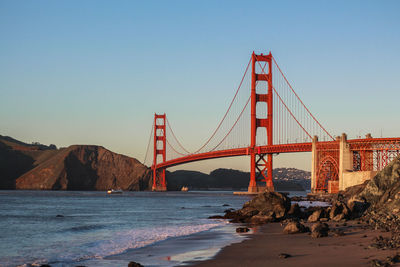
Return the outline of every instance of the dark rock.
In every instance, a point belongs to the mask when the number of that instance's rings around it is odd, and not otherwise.
[[[288,234],[293,234],[300,233],[309,232],[309,228],[305,226],[299,222],[289,222],[285,227],[283,230],[283,233]]]
[[[245,217],[251,217],[256,215],[261,212],[260,211],[252,207],[248,207],[244,208],[243,207],[240,211],[239,209],[239,214]]]
[[[309,216],[307,221],[310,222],[316,222],[320,220],[323,216],[324,211],[323,209],[319,209],[315,211]]]
[[[395,255],[391,257],[388,257],[388,261],[393,264],[398,263],[400,262],[400,255],[398,254]]]
[[[225,204],[221,205],[224,207],[231,206],[229,204]]]
[[[246,227],[238,227],[237,229],[236,227],[236,232],[239,233],[245,233],[250,231],[250,229]]]
[[[382,171],[378,172],[376,176],[368,182],[363,190],[357,195],[358,199],[363,199],[372,205],[378,205],[382,204],[390,206],[394,205],[399,207],[399,198],[394,197],[399,190],[400,174],[400,156],[386,166]],[[387,203],[391,196],[393,196],[397,203]]]
[[[230,212],[235,210],[231,208],[230,209],[224,210],[224,213]]]
[[[298,204],[299,203],[295,203],[293,204],[292,204],[287,214],[288,215],[292,217],[302,217],[302,215],[303,215],[301,210]]]
[[[347,205],[349,209],[351,218],[353,219],[361,217],[363,214],[368,208],[370,204],[368,203],[364,200],[361,201],[357,200],[350,200]]]
[[[51,266],[47,264],[44,264],[40,265],[40,267],[51,267]]]
[[[229,211],[225,213],[224,218],[224,219],[228,219],[232,220],[229,222],[240,223],[244,223],[247,218],[239,213],[239,211]]]
[[[333,203],[330,211],[329,216],[330,219],[335,221],[339,221],[343,219],[345,219],[349,217],[350,211],[344,202],[336,201],[337,202]]]
[[[276,219],[274,215],[274,214],[270,215],[256,215],[252,217],[251,216],[250,223],[255,224],[263,224],[271,222],[274,222]]]
[[[61,218],[65,216],[59,214],[55,216],[58,218]]]
[[[306,200],[307,199],[301,196],[293,196],[292,198],[291,196],[291,201],[297,201],[297,202]]]
[[[338,236],[344,236],[345,235],[344,231],[339,229],[336,229],[332,231],[333,235],[337,237]]]
[[[250,215],[253,216],[259,213],[266,214],[270,212],[274,212],[276,219],[280,219],[284,217],[287,213],[291,207],[291,203],[290,199],[286,196],[280,193],[276,192],[266,192],[258,195],[248,202],[244,204],[243,208],[241,213],[244,214],[244,211],[249,210],[246,212],[248,215],[248,211],[257,211],[257,213]]]
[[[139,263],[132,261],[130,263],[129,261],[128,267],[145,267]]]
[[[286,253],[282,253],[277,256],[280,258],[285,259],[293,256],[291,255]]]
[[[312,226],[311,229],[311,237],[316,238],[324,237],[328,236],[329,227],[328,224],[324,223],[318,222]]]
[[[373,259],[371,262],[371,266],[374,267],[387,267],[392,266],[389,263],[381,260]]]

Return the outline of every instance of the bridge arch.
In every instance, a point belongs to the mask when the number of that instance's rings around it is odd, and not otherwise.
[[[320,162],[318,169],[317,175],[316,188],[317,191],[327,191],[328,189],[328,182],[331,181],[338,181],[339,179],[339,165],[337,161],[334,157],[330,155],[326,155]]]

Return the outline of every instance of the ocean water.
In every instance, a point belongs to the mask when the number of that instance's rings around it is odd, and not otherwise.
[[[235,234],[235,226],[223,220],[211,220],[206,218],[212,215],[222,215],[224,210],[230,208],[239,209],[250,197],[233,195],[232,192],[215,192],[211,191],[195,192],[125,192],[120,195],[108,195],[104,192],[38,191],[0,191],[0,266],[27,266],[47,263],[53,266],[127,266],[129,261],[136,261],[148,266],[167,266],[184,265],[189,261],[201,260],[214,255],[222,247],[234,242],[240,242],[246,235]]]

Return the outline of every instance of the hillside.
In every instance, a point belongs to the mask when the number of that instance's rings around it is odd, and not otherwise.
[[[243,189],[247,189],[249,181],[250,173],[231,169],[217,169],[208,174],[206,174],[201,172],[180,170],[172,172],[167,172],[167,186],[168,190],[180,190],[183,186],[187,186],[191,189],[201,189],[205,190],[212,189],[232,189],[236,190]],[[278,168],[273,170],[275,189],[279,191],[302,191],[310,188],[310,172],[305,171],[292,168]]]
[[[124,190],[145,190],[149,188],[150,172],[148,168],[135,159],[122,155],[114,153],[100,146],[76,145],[61,149],[56,149],[55,146],[47,146],[39,144],[27,144],[8,137],[0,136],[0,189],[19,189],[54,190],[106,190],[110,188],[120,188]]]
[[[149,190],[151,186],[151,171],[136,159],[114,153],[100,146],[82,145],[75,145],[65,148],[57,149],[55,145],[48,146],[37,143],[29,144],[7,137],[0,135],[0,189],[66,190],[106,190],[110,188],[120,188],[124,190]],[[167,190],[180,190],[183,186],[187,186],[191,189],[201,189],[205,190],[214,189],[246,189],[249,182],[249,173],[231,169],[216,169],[209,174],[193,171],[182,170],[173,172],[167,172]],[[273,171],[275,188],[280,191],[298,191],[310,188],[310,173],[305,171],[292,168],[278,168]]]

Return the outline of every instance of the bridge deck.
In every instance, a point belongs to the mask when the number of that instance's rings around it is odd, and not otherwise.
[[[191,162],[209,159],[229,157],[249,155],[250,148],[236,148],[234,149],[222,150],[196,154],[190,154],[190,155],[174,159],[157,164],[157,168],[166,168],[174,166]],[[300,143],[280,145],[263,146],[255,147],[256,151],[260,154],[273,153],[282,153],[305,152],[311,152],[312,148],[312,142],[306,143]]]

